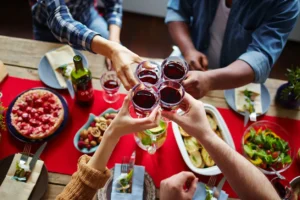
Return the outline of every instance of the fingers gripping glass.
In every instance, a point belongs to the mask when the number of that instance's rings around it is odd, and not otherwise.
[[[138,80],[146,85],[158,87],[161,81],[162,74],[161,73],[161,67],[158,63],[151,61],[145,61],[141,63],[140,63],[137,68],[135,74],[135,75],[138,79]]]

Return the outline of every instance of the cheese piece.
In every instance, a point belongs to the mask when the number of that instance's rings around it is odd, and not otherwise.
[[[46,53],[46,56],[54,72],[60,86],[64,88],[67,88],[67,85],[65,80],[62,74],[57,71],[56,69],[61,66],[67,64],[73,68],[73,58],[75,55],[74,51],[73,50],[70,46],[66,45],[65,45],[53,51]]]
[[[261,94],[261,85],[259,84],[250,83],[250,84],[240,87],[235,89],[235,101],[236,109],[240,112],[244,112],[245,110],[244,105],[248,105],[248,104],[245,99],[244,91],[247,90],[253,92],[254,94],[253,104],[254,104],[255,113],[260,114],[262,113]]]

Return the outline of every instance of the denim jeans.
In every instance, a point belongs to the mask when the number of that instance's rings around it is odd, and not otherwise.
[[[98,33],[103,37],[107,39],[108,39],[109,36],[108,25],[104,18],[98,14],[98,13],[94,7],[91,7],[90,10],[90,19],[85,23],[83,24],[85,25],[90,29]],[[55,38],[48,26],[41,25],[37,23],[33,22],[33,29],[34,39],[42,41],[53,42],[61,42],[59,40]]]

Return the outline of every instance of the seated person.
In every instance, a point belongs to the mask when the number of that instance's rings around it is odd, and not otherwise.
[[[226,178],[233,189],[234,189],[241,199],[266,199],[279,200],[279,197],[272,185],[260,170],[253,165],[245,158],[230,147],[221,139],[216,135],[210,127],[202,102],[196,100],[187,93],[184,98],[185,103],[190,105],[189,111],[184,115],[180,116],[175,113],[163,111],[162,115],[176,122],[185,130],[198,139],[214,160]],[[146,118],[133,119],[129,114],[128,110],[130,103],[129,96],[127,96],[119,113],[107,129],[99,146],[92,158],[84,154],[79,160],[78,171],[73,174],[71,180],[60,195],[56,196],[58,200],[85,199],[92,199],[98,189],[102,188],[111,175],[106,165],[113,150],[122,135],[140,131],[158,126],[161,115],[158,107]],[[160,193],[160,199],[165,200],[177,200],[192,199],[195,192],[198,180],[194,174],[190,172],[182,172],[161,182]],[[182,188],[188,180],[191,181],[191,185],[187,191]],[[247,173],[244,172],[247,168]]]
[[[120,43],[120,34],[122,22],[122,0],[103,0],[106,10],[105,15],[105,19],[99,15],[94,6],[94,0],[79,0],[75,1],[55,0],[31,0],[32,4],[33,31],[35,40],[39,40],[53,42],[60,42],[67,43],[74,48],[81,49],[103,55],[112,61],[113,65],[126,89],[129,89],[137,83],[130,69],[130,65],[134,63],[138,63],[142,62],[141,58],[124,47]],[[110,69],[110,61],[106,61],[109,65]]]
[[[206,0],[169,0],[167,14],[165,20],[168,26],[169,32],[173,40],[179,48],[183,56],[192,70],[202,70],[200,71],[191,71],[187,80],[183,83],[187,91],[196,98],[200,98],[206,94],[209,90],[228,89],[238,87],[253,82],[258,83],[262,83],[266,81],[272,68],[282,51],[285,45],[289,34],[295,25],[300,9],[299,0],[258,1]],[[207,68],[216,70],[204,72]]]

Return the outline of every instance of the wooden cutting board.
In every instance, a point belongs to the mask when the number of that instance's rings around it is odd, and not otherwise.
[[[1,60],[0,61],[0,83],[3,81],[8,74],[7,70],[5,66]]]

